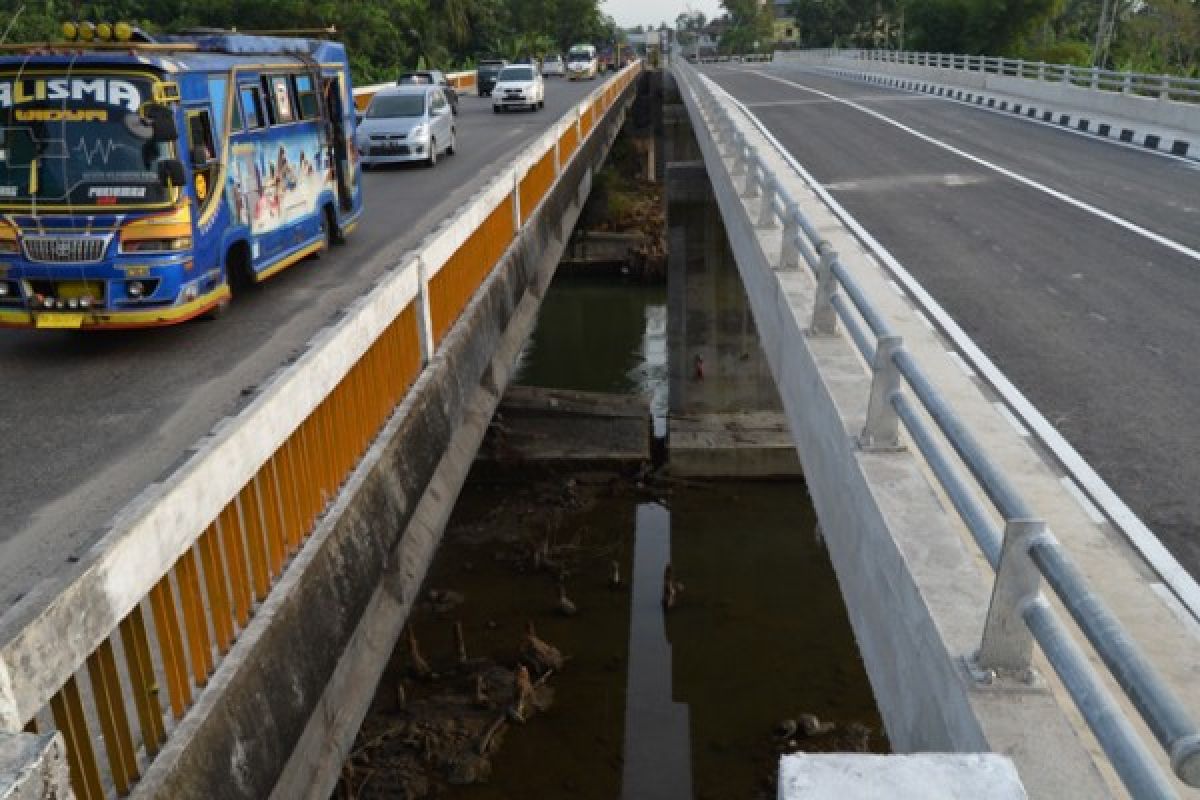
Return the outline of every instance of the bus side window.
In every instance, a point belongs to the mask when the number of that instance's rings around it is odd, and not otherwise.
[[[283,75],[278,75],[271,78],[272,97],[276,120],[281,124],[294,122],[296,118],[290,84],[289,76]]]
[[[239,91],[243,116],[248,130],[256,130],[265,126],[265,121],[263,116],[261,100],[257,87],[251,86],[242,86]]]
[[[301,118],[306,120],[315,119],[319,114],[317,93],[310,75],[294,75],[294,86],[298,100],[298,107]]]
[[[271,89],[270,78],[264,75],[261,79],[261,95],[262,99],[260,107],[263,113],[263,126],[279,124],[279,120],[275,113],[274,105],[271,99]]]
[[[189,111],[187,115],[189,144],[193,166],[198,169],[205,169],[215,158],[215,151],[208,111],[203,110]]]

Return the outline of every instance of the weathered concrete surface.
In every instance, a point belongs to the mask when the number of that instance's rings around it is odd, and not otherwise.
[[[777,411],[749,412],[674,414],[670,421],[670,467],[672,475],[681,477],[732,476],[755,478],[794,476],[799,472],[798,458],[785,417]]]
[[[707,128],[697,128],[697,135],[757,325],[804,467],[805,476],[891,745],[899,752],[1000,752],[1012,757],[1032,798],[1109,798],[1112,786],[1102,776],[1071,711],[1065,711],[1052,691],[1036,688],[985,689],[976,685],[962,665],[979,644],[991,588],[991,572],[912,449],[896,452],[866,452],[856,445],[863,426],[871,378],[857,350],[847,336],[808,336],[815,283],[808,270],[776,270],[766,253],[778,254],[779,232],[763,246],[753,220]],[[866,281],[867,257],[837,219],[824,210],[803,181],[762,143],[770,167],[860,277]],[[904,320],[901,326],[909,347],[931,333],[918,319]],[[871,299],[901,305],[884,279],[871,278]],[[957,380],[964,374],[949,364],[943,374]],[[686,99],[693,121],[701,117],[689,94]],[[955,388],[956,400],[968,390]]]
[[[632,251],[645,243],[646,236],[639,232],[626,232],[592,231],[580,230],[573,235],[560,266],[569,271],[578,274],[585,271],[587,267],[620,265],[629,263]]]
[[[68,766],[64,744],[61,735],[56,732],[47,734],[10,734],[0,732],[0,800],[72,800],[75,796],[70,787]]]
[[[670,162],[667,167],[669,407],[668,448],[671,473],[692,476],[729,477],[797,476],[802,473],[771,371],[762,351],[752,313],[724,229],[703,162]],[[677,120],[671,149],[687,151],[684,138],[691,135],[683,120]]]
[[[778,788],[778,800],[945,800],[1024,800],[1028,797],[1011,760],[1003,755],[990,754],[935,754],[882,756],[857,754],[788,755],[781,758]]]
[[[590,139],[479,291],[291,567],[270,595],[135,791],[139,798],[327,798],[426,570],[487,422],[509,378],[509,368],[536,318],[536,310],[588,190],[594,169],[604,156],[625,112],[620,102],[603,119],[599,133]]]
[[[526,466],[554,466],[584,462],[611,467],[631,467],[649,461],[652,432],[649,400],[641,396],[522,386],[512,386],[504,395],[479,454],[479,459],[503,470]]]

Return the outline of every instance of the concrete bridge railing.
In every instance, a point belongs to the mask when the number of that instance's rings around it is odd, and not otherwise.
[[[819,49],[811,50],[777,51],[773,60],[783,63],[797,63],[878,73],[1027,98],[1054,105],[1143,122],[1173,130],[1200,133],[1200,80],[1174,76],[1115,72],[1097,69],[993,57],[868,50]]]
[[[1133,797],[1171,797],[1200,785],[1200,732],[1193,669],[1200,644],[1133,565],[1117,567],[1118,552],[1101,567],[1094,552],[1103,536],[1069,493],[1014,431],[995,428],[995,410],[958,368],[945,369],[946,349],[935,332],[883,286],[899,287],[863,249],[862,230],[848,231],[846,214],[738,101],[686,65],[676,68],[763,340],[784,404],[889,734],[898,749],[994,749],[1012,754],[1034,797],[1088,797],[1101,795],[1088,755],[1051,744],[1046,733],[1069,724],[1074,711],[1057,708],[1059,692],[1071,700],[1107,757],[1107,763]],[[960,542],[938,535],[953,528],[966,534],[996,574],[990,582],[957,562]],[[1023,723],[1017,733],[996,720],[1003,697]],[[940,607],[953,585],[959,607]],[[911,577],[915,594],[904,597],[899,585]],[[898,545],[903,555],[890,565],[886,553]],[[929,507],[925,482],[942,501]],[[1038,750],[1054,746],[1057,757],[1046,761]]]
[[[297,360],[278,373],[237,416],[221,423],[174,473],[125,508],[67,585],[40,587],[0,621],[0,797],[74,796],[89,799],[130,795],[183,797],[164,776],[200,728],[192,713],[210,697],[228,690],[239,674],[269,668],[237,650],[250,628],[279,612],[279,597],[296,589],[297,575],[311,565],[315,534],[356,475],[380,432],[394,422],[449,342],[456,322],[517,246],[528,249],[526,230],[550,200],[562,207],[560,184],[590,180],[592,165],[582,163],[600,136],[615,136],[614,118],[642,67],[636,62],[599,87],[535,141],[337,322],[314,337]],[[218,712],[264,726],[222,746],[230,761],[207,765],[228,780],[221,796],[263,797],[262,785],[249,776],[254,758],[288,760],[280,731],[265,731],[273,709],[252,707]],[[290,664],[291,672],[258,677],[251,702],[264,703],[264,685],[290,698],[292,718],[307,719],[312,710],[301,682],[323,687],[328,677],[308,675],[304,665]],[[371,596],[373,588],[323,584],[314,590],[322,605],[296,611],[302,618],[349,611],[349,595]],[[393,502],[393,527],[413,512],[402,498]],[[376,567],[391,556],[375,547],[364,551]],[[566,195],[581,206],[580,186],[568,186]],[[352,552],[345,549],[327,556],[344,564]],[[422,463],[438,464],[438,453],[424,453]],[[211,796],[212,786],[202,781],[197,796]],[[69,764],[70,791],[61,781]],[[282,657],[301,658],[292,647]]]

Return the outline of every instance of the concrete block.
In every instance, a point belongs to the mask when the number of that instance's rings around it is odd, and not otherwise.
[[[891,800],[1025,800],[1027,796],[1013,763],[1008,757],[995,754],[933,754],[901,755],[831,754],[812,755],[800,753],[781,757],[777,795],[779,800],[874,800],[884,798]]]
[[[72,800],[75,796],[70,786],[65,747],[60,734],[13,734],[0,732],[0,800]]]

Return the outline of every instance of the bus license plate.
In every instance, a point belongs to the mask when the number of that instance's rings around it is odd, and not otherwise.
[[[36,320],[36,327],[40,329],[77,329],[82,327],[85,315],[81,313],[42,313],[37,315]]]

